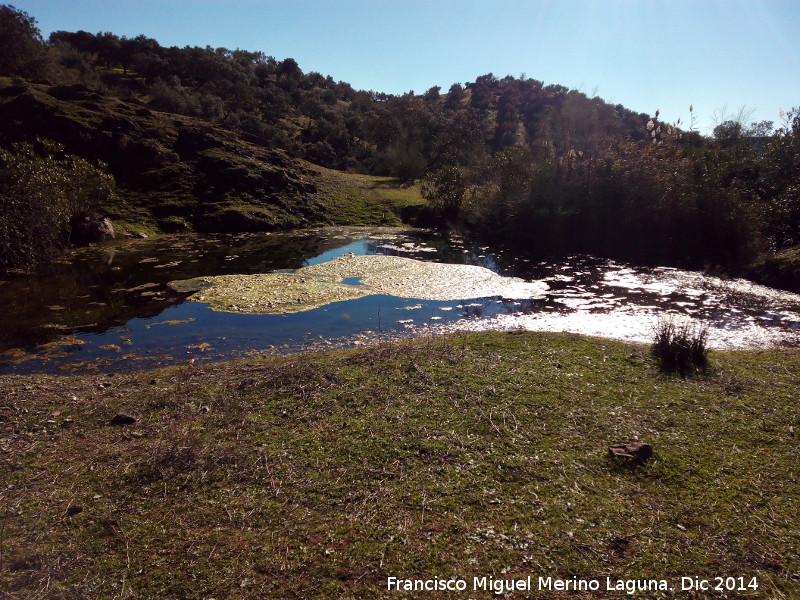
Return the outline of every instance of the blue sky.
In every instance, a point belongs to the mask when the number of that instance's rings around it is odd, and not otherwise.
[[[737,115],[743,107],[750,115],[748,121],[779,120],[777,112],[800,105],[800,3],[796,0],[142,0],[10,0],[13,5],[35,17],[45,38],[53,30],[107,31],[132,37],[142,33],[166,45],[193,45],[260,50],[278,59],[293,57],[305,72],[316,71],[350,83],[355,87],[391,93],[422,92],[437,84],[446,91],[453,82],[465,83],[490,72],[499,77],[524,74],[547,84],[561,84],[650,115],[658,108],[664,121],[689,120],[689,104],[694,105],[699,127],[707,133],[721,117]]]

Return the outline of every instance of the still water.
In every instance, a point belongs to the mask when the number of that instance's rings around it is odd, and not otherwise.
[[[708,326],[711,348],[754,348],[781,345],[800,346],[800,296],[738,280],[725,280],[695,272],[662,267],[638,267],[586,256],[572,256],[544,262],[517,256],[506,250],[473,244],[458,236],[415,230],[364,228],[329,228],[285,233],[207,236],[183,235],[120,241],[75,251],[62,260],[41,266],[35,274],[10,274],[0,284],[0,372],[77,372],[108,371],[363,344],[376,340],[465,330],[514,329],[572,332],[648,343],[660,318],[693,319]],[[292,270],[349,255],[385,254],[429,261],[483,266],[499,274],[538,283],[538,292],[527,298],[488,297],[441,301],[373,295],[290,314],[258,315],[215,312],[202,302],[190,302],[167,286],[169,281],[221,274],[250,274]],[[358,279],[342,283],[360,285]]]

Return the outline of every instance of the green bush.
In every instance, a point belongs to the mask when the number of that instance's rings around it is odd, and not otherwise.
[[[470,186],[467,180],[465,170],[458,167],[449,167],[430,173],[424,178],[421,184],[421,195],[446,219],[455,219],[461,211],[468,195]]]
[[[708,366],[708,350],[706,346],[708,335],[708,328],[685,322],[677,325],[673,320],[666,319],[659,321],[654,334],[654,340],[651,350],[654,357],[658,360],[661,371],[667,373],[679,373],[682,377],[697,372],[705,373]]]
[[[0,149],[0,270],[25,267],[50,257],[69,243],[70,220],[96,213],[114,194],[114,179],[84,160],[64,153],[62,148],[49,142],[38,142],[35,146],[31,144],[17,144],[10,150]]]

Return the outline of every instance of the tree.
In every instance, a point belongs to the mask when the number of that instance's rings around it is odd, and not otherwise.
[[[727,120],[714,127],[713,133],[714,137],[724,146],[730,146],[738,143],[744,134],[742,122],[734,120]]]
[[[454,83],[449,89],[446,100],[445,106],[449,109],[456,110],[460,108],[464,97],[464,91],[462,87],[459,83]]]
[[[30,79],[45,77],[47,69],[46,49],[40,32],[34,18],[10,5],[0,5],[0,76],[17,76]]]
[[[448,167],[426,175],[421,184],[421,195],[432,204],[447,221],[458,217],[470,189],[465,169],[457,167]]]
[[[424,95],[424,99],[429,102],[438,102],[440,98],[441,86],[432,86]]]
[[[491,108],[494,100],[494,89],[498,83],[492,72],[486,75],[480,76],[476,79],[475,83],[468,86],[472,91],[472,95],[470,99],[470,105],[478,109],[486,110]]]
[[[775,250],[800,245],[800,109],[795,108],[787,114],[783,114],[784,123],[764,146],[762,166],[763,173],[762,182],[766,192],[767,205],[766,214],[766,224],[768,239]]]
[[[518,108],[520,101],[520,97],[519,90],[513,86],[508,86],[499,98],[496,120],[496,128],[493,143],[496,152],[506,147],[516,145],[518,141],[518,132],[520,124],[520,117]]]

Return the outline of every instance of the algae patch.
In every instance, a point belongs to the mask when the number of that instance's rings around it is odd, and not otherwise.
[[[526,299],[540,296],[547,288],[546,284],[538,282],[527,282],[522,279],[502,276],[486,268],[473,265],[436,263],[395,256],[375,255],[359,256],[347,255],[324,263],[302,268],[298,272],[304,275],[339,279],[360,277],[362,285],[370,289],[370,293],[425,300],[446,301],[497,296],[509,299]]]
[[[359,298],[372,293],[360,287],[322,278],[305,277],[299,273],[276,273],[245,275],[224,275],[172,282],[168,285],[177,291],[185,292],[194,289],[198,290],[188,300],[208,303],[210,308],[217,311],[256,314],[278,314],[302,312],[334,302]]]
[[[195,291],[189,300],[208,303],[211,309],[218,311],[258,314],[277,314],[303,312],[335,302],[355,299],[369,295],[380,294],[425,300],[445,301],[498,296],[510,299],[524,299],[539,296],[545,291],[546,285],[539,282],[532,283],[516,278],[504,277],[480,266],[435,263],[394,256],[374,255],[362,256],[346,255],[327,262],[301,268],[293,273],[273,273],[249,275],[224,275],[171,282],[170,286],[177,291],[186,292]]]
[[[146,330],[156,326],[163,325],[173,325],[184,324],[189,323],[195,320],[193,317],[188,319],[178,320],[169,320],[153,323],[146,324],[145,326]]]

